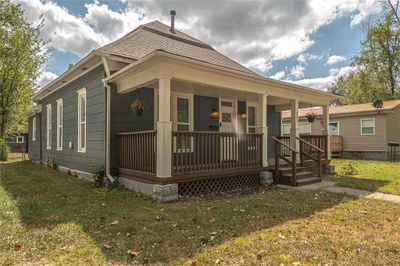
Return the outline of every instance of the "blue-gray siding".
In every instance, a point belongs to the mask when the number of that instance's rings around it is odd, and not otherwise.
[[[96,164],[105,165],[105,125],[106,107],[105,90],[101,81],[105,76],[101,65],[83,76],[73,81],[61,89],[51,94],[40,102],[43,106],[41,116],[37,116],[37,127],[36,142],[31,141],[30,158],[37,160],[39,159],[39,123],[41,117],[42,143],[42,160],[54,160],[57,165],[66,167],[82,171],[90,172],[90,167]],[[85,87],[86,89],[87,111],[86,122],[87,120],[86,153],[81,153],[77,152],[77,146],[78,110],[77,106],[78,98],[77,91]],[[63,150],[57,150],[57,126],[57,107],[56,100],[61,98],[63,99],[63,112],[64,116],[63,123]],[[46,104],[52,104],[52,138],[51,149],[46,149],[46,112]],[[29,132],[32,133],[32,116],[29,120]],[[73,149],[69,149],[68,145],[70,141],[73,143]]]
[[[276,112],[275,110],[275,106],[268,105],[267,114],[268,137],[268,158],[274,158],[275,154],[275,145],[273,141],[271,140],[270,136],[276,136],[274,137],[280,136],[281,126],[280,112]]]
[[[211,117],[210,114],[213,109],[218,110],[219,108],[219,99],[214,97],[209,97],[194,95],[194,131],[219,131],[219,119]]]

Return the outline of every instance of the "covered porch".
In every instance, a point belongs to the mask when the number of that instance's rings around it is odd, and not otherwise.
[[[300,139],[298,119],[293,120],[289,141],[283,146],[277,138],[281,137],[281,121],[280,112],[289,108],[297,119],[298,107],[313,105],[322,105],[326,114],[331,95],[298,88],[295,84],[287,87],[281,82],[271,80],[269,83],[249,77],[242,73],[231,73],[239,71],[227,71],[218,67],[206,68],[203,63],[189,66],[179,58],[161,57],[150,59],[145,68],[131,66],[123,72],[112,75],[106,79],[114,86],[117,94],[126,95],[144,88],[152,92],[153,126],[141,131],[133,127],[131,131],[117,132],[117,167],[119,176],[151,184],[178,184],[212,179],[243,180],[236,182],[248,186],[259,182],[259,175],[262,171],[271,170],[271,166],[287,161],[299,163],[305,155],[305,151],[300,152],[301,142],[313,143],[323,150],[321,159],[330,160],[329,141],[314,142],[320,139],[328,140],[329,133],[327,129],[323,137],[308,136],[308,141]],[[293,157],[283,154],[288,147],[299,152]],[[153,65],[149,63],[157,58],[166,60],[163,64]],[[278,154],[285,158],[277,159]],[[325,125],[329,125],[329,121],[325,120]]]

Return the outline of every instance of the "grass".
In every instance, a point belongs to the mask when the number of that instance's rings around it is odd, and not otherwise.
[[[286,265],[296,262],[306,265],[311,264],[371,265],[376,264],[396,265],[400,263],[400,206],[396,204],[364,199],[355,199],[344,195],[325,192],[302,192],[276,189],[258,192],[254,194],[209,200],[205,199],[194,199],[167,204],[156,203],[131,192],[112,193],[96,189],[90,184],[27,161],[0,163],[0,265],[26,265],[62,264],[77,265],[94,264],[98,265],[111,264],[121,265],[132,263],[206,265],[218,263],[224,265],[250,264]]]
[[[398,162],[394,163],[385,161],[363,160],[334,159],[332,162],[336,167],[337,173],[343,167],[349,163],[356,167],[357,173],[354,175],[342,176],[338,176],[334,178],[338,186],[341,186],[359,189],[376,192],[376,191],[398,195],[400,195],[400,163]]]

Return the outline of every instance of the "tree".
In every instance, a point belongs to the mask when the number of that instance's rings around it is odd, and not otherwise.
[[[386,100],[400,98],[400,26],[393,12],[389,11],[376,24],[365,24],[363,27],[366,35],[362,43],[362,47],[359,55],[355,56],[352,63],[354,70],[346,76],[338,78],[327,90],[345,96],[346,100],[342,103],[349,103],[347,104],[370,102],[377,99]]]
[[[26,126],[26,120],[22,117],[21,113],[27,109],[31,103],[31,99],[35,86],[35,82],[47,58],[47,43],[42,40],[40,36],[40,32],[44,21],[40,18],[38,23],[34,24],[30,24],[24,19],[23,12],[20,5],[11,3],[10,0],[0,0],[0,138],[4,138],[6,135],[15,130],[20,130]]]

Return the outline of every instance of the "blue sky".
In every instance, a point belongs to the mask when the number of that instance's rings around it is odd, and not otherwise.
[[[90,51],[118,38],[141,24],[157,19],[167,24],[169,23],[169,9],[177,9],[177,28],[208,43],[221,52],[263,75],[324,90],[337,76],[347,73],[350,69],[351,58],[359,52],[361,41],[364,35],[361,28],[362,23],[369,20],[376,20],[382,12],[374,0],[366,1],[348,0],[326,1],[317,0],[303,1],[299,0],[289,1],[221,1],[217,2],[207,1],[133,1],[126,0],[100,1],[59,0],[51,2],[38,0],[14,0],[21,3],[29,20],[34,21],[43,13],[45,18],[44,38],[50,39],[53,52],[39,82],[42,86],[64,72],[69,65],[76,62]]]

